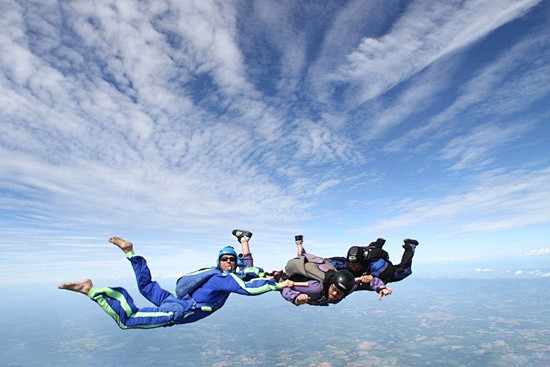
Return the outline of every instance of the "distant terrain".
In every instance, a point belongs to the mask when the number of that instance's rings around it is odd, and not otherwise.
[[[0,352],[0,367],[29,366],[114,366],[118,367],[131,366],[332,366],[550,366],[550,279],[493,280],[465,279],[444,279],[440,280],[411,278],[394,285],[395,293],[379,302],[372,292],[359,292],[351,295],[340,304],[327,307],[293,306],[274,293],[256,297],[231,296],[224,308],[212,316],[197,323],[160,329],[123,331],[93,302],[77,294],[59,291],[52,285],[26,289],[2,289],[4,297],[0,336],[4,342]],[[134,286],[127,284],[140,306],[149,305],[138,294]]]

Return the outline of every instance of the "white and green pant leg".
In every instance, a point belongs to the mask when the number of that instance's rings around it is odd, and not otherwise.
[[[119,327],[123,329],[138,328],[154,328],[174,325],[175,313],[171,311],[156,307],[150,307],[140,308],[136,307],[132,298],[124,288],[119,287],[109,288],[110,287],[97,288],[93,287],[88,294],[88,297],[94,301],[115,320]]]

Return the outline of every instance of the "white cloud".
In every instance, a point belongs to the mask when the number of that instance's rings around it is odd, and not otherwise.
[[[522,274],[524,272],[521,270],[519,270],[515,272],[514,275],[518,276]]]
[[[295,139],[297,144],[295,148],[294,156],[299,159],[307,159],[313,162],[317,162],[329,160],[334,161],[350,161],[360,157],[358,150],[354,150],[354,145],[346,141],[346,139],[328,125],[307,120],[305,121],[300,121],[294,134],[296,135]]]
[[[488,124],[477,126],[468,134],[452,139],[440,152],[441,159],[458,161],[449,169],[454,170],[459,170],[467,168],[471,169],[474,165],[478,168],[486,165],[492,161],[492,157],[488,154],[497,147],[504,145],[518,139],[529,130],[529,125],[524,123],[514,126],[500,126],[493,124]]]
[[[475,271],[476,272],[486,273],[489,272],[493,272],[493,269],[487,268],[476,268]]]
[[[215,82],[223,92],[230,96],[254,93],[254,87],[247,81],[243,61],[243,57],[236,42],[236,11],[231,3],[222,2],[220,3],[205,1],[197,2],[177,2],[173,3],[174,16],[177,20],[176,27],[178,34],[182,36],[187,43],[185,44],[186,56],[191,58],[192,63],[188,65],[195,73],[211,73]]]
[[[542,248],[538,249],[534,249],[524,253],[521,255],[528,256],[546,256],[550,255],[550,248]]]
[[[282,124],[288,116],[262,102],[247,77],[238,45],[235,11],[230,4],[205,2],[148,5],[138,2],[119,4],[62,3],[71,16],[62,35],[59,7],[43,2],[36,8],[25,10],[16,6],[2,35],[19,60],[6,58],[14,53],[2,52],[1,66],[10,79],[1,79],[3,122],[0,128],[0,183],[6,188],[26,195],[1,202],[2,209],[20,207],[29,221],[38,220],[65,223],[118,220],[173,228],[182,222],[205,222],[204,216],[220,216],[217,220],[238,214],[242,219],[285,221],[299,216],[315,201],[311,198],[340,183],[338,169],[317,174],[303,172],[302,163],[311,167],[355,159],[358,155],[336,129],[315,122]],[[201,75],[209,75],[215,85],[212,100],[231,111],[222,117],[193,100],[194,88],[184,86]],[[31,43],[28,34],[34,32],[49,44],[50,49],[39,50],[20,47]],[[269,174],[274,167],[279,172],[300,174],[285,175],[282,183]],[[26,23],[23,14],[33,20]]]

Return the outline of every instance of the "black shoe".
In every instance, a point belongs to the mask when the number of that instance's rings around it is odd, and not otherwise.
[[[369,246],[375,247],[378,248],[382,248],[386,241],[384,238],[379,238],[375,241],[370,243]]]
[[[410,245],[418,246],[419,244],[417,240],[413,239],[406,238],[408,239],[404,239],[404,240],[405,245],[412,244]]]
[[[253,233],[245,230],[240,230],[236,229],[232,231],[232,234],[236,237],[238,242],[241,243],[241,239],[245,236],[248,240],[252,237]]]

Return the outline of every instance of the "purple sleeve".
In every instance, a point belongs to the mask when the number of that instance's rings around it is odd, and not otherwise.
[[[243,264],[244,264],[243,268],[252,267],[253,267],[253,258],[251,254],[247,254],[242,256]]]
[[[311,280],[308,283],[309,287],[303,287],[299,286],[297,287],[285,288],[281,290],[281,294],[283,298],[292,303],[293,303],[296,297],[301,294],[306,294],[310,296],[311,300],[316,300],[322,296],[322,286],[319,281]]]
[[[382,289],[386,287],[385,283],[379,278],[375,277],[374,277],[372,281],[370,282],[370,286],[371,290],[378,292]]]
[[[379,278],[374,277],[372,281],[369,283],[358,283],[354,286],[353,291],[363,291],[361,290],[374,291],[379,292],[380,290],[381,289],[386,287],[384,282]]]

